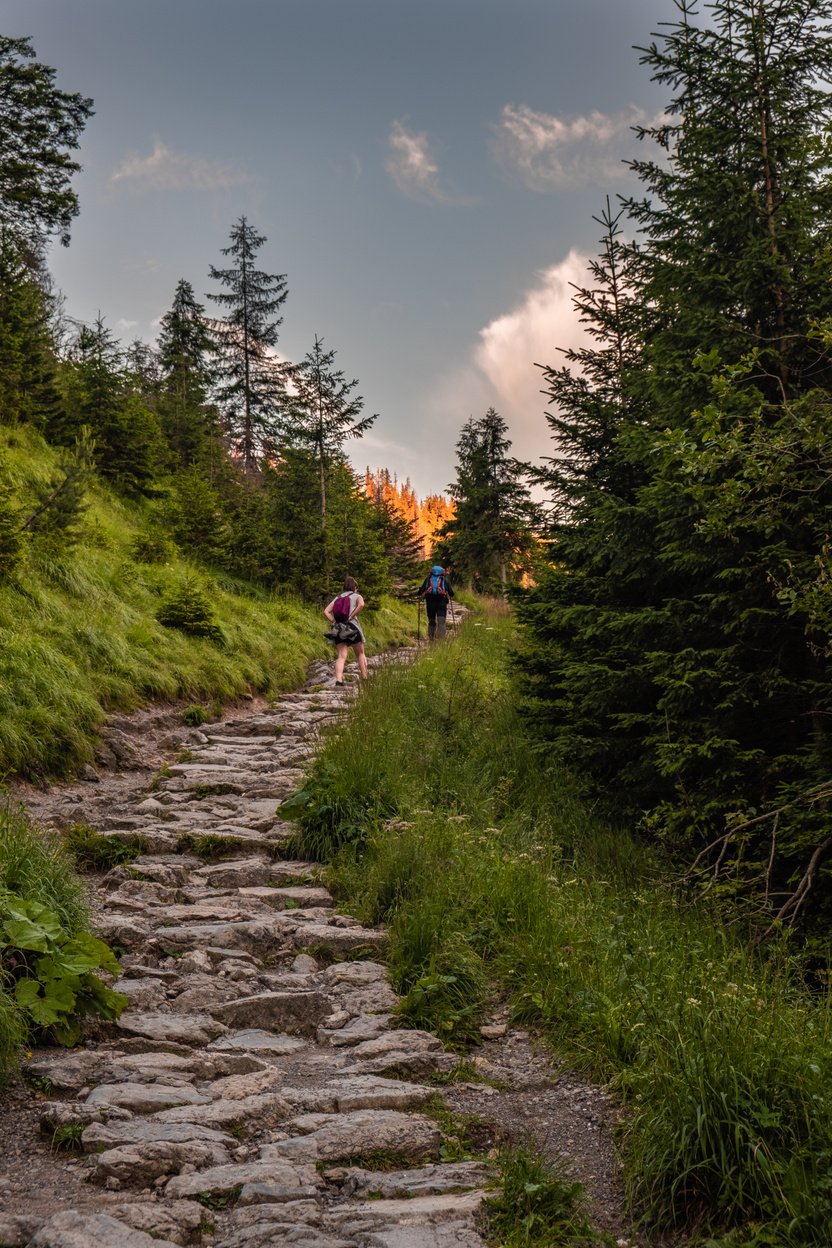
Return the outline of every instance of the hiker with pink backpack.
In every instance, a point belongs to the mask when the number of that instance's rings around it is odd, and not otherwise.
[[[362,629],[356,618],[364,607],[364,599],[358,591],[358,584],[353,577],[347,576],[344,581],[342,592],[331,601],[324,610],[325,617],[331,622],[332,626],[324,636],[336,645],[335,678],[335,685],[339,687],[344,686],[344,670],[349,648],[352,647],[358,664],[361,678],[368,679],[368,667],[364,649],[365,639]]]

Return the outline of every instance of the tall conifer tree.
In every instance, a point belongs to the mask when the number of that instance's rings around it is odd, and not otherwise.
[[[522,479],[526,468],[508,454],[512,443],[507,437],[507,424],[492,407],[482,417],[469,419],[463,427],[457,446],[457,474],[455,482],[449,485],[449,493],[455,504],[455,513],[440,530],[440,550],[461,580],[484,592],[505,589],[527,565],[531,547],[531,506],[529,492]]]
[[[182,278],[177,285],[172,306],[162,319],[158,343],[158,357],[161,374],[160,413],[162,428],[169,445],[182,466],[187,466],[197,459],[216,432],[215,410],[208,400],[212,378],[211,360],[215,349],[215,344],[205,317],[204,307],[197,301],[191,284]]]
[[[323,351],[323,339],[316,335],[313,346],[300,363],[287,370],[294,391],[292,399],[293,418],[290,437],[295,443],[309,447],[313,451],[318,470],[321,523],[325,525],[327,509],[327,466],[333,459],[341,456],[343,445],[348,439],[361,437],[377,419],[377,414],[360,417],[365,402],[360,395],[351,395],[359,381],[347,381],[344,372],[334,367],[335,350]]]
[[[242,215],[231,229],[229,246],[221,250],[223,255],[232,257],[228,268],[210,267],[210,275],[223,289],[207,296],[226,311],[225,319],[214,323],[214,333],[217,341],[216,392],[227,434],[246,471],[255,469],[259,456],[273,454],[279,440],[280,415],[284,392],[283,371],[274,352],[282,319],[276,315],[288,296],[286,276],[268,273],[256,267],[257,254],[266,240]]]

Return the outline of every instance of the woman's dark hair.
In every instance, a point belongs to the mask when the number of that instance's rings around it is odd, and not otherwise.
[[[354,592],[358,590],[358,585],[356,580],[351,576],[347,576],[344,581],[343,589],[348,592]]]

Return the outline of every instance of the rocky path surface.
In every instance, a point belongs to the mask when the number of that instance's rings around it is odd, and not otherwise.
[[[382,962],[386,936],[337,911],[315,865],[286,857],[291,829],[276,816],[277,803],[299,785],[322,725],[347,707],[358,687],[332,688],[329,666],[320,665],[306,690],[192,733],[189,752],[162,772],[150,793],[117,792],[112,802],[98,805],[97,831],[115,840],[142,837],[141,855],[94,880],[95,928],[119,951],[123,973],[115,985],[130,1001],[117,1023],[98,1027],[84,1046],[72,1051],[40,1050],[26,1061],[27,1093],[18,1095],[9,1130],[0,1139],[6,1163],[0,1172],[0,1246],[50,1248],[165,1248],[169,1244],[243,1248],[289,1244],[315,1248],[478,1248],[483,1244],[481,1206],[494,1179],[493,1144],[514,1133],[488,1105],[502,1085],[515,1100],[529,1090],[520,1115],[550,1119],[554,1090],[562,1085],[560,1125],[592,1159],[583,1177],[609,1207],[608,1227],[619,1232],[617,1172],[609,1149],[599,1152],[597,1138],[612,1112],[604,1098],[573,1104],[579,1084],[555,1077],[524,1036],[498,1021],[476,1061],[493,1082],[450,1085],[441,1091],[457,1110],[482,1110],[472,1129],[484,1160],[464,1160],[457,1127],[437,1095],[460,1061],[427,1032],[397,1028],[392,1013],[397,1003]]]

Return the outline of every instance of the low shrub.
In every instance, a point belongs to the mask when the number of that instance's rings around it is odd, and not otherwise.
[[[194,704],[186,708],[182,713],[182,720],[187,726],[194,727],[198,727],[211,719],[211,714],[209,710],[203,706],[198,704]]]
[[[189,635],[207,638],[217,643],[222,643],[225,639],[205,590],[194,577],[189,577],[167,593],[155,614],[159,623],[168,628],[176,628]]]
[[[175,544],[160,530],[144,530],[133,537],[129,547],[130,556],[137,564],[153,565],[165,563],[177,554]]]

